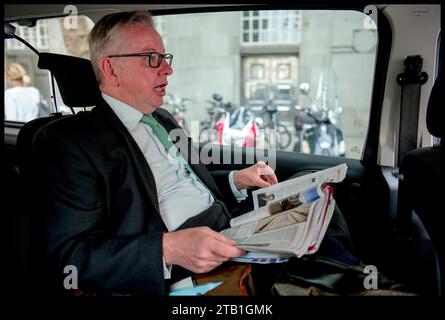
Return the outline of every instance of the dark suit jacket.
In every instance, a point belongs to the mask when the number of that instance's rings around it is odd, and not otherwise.
[[[161,295],[166,293],[162,260],[162,236],[167,230],[160,216],[155,181],[149,166],[133,138],[106,102],[101,100],[91,112],[82,112],[70,117],[55,121],[40,129],[34,138],[33,155],[39,176],[39,189],[45,216],[44,230],[47,254],[51,265],[59,276],[59,285],[63,284],[63,268],[68,265],[75,265],[78,271],[79,289],[96,292],[130,293],[134,292]],[[191,164],[194,171],[218,199],[210,208],[185,222],[180,228],[205,225],[219,231],[228,226],[232,210],[237,204],[231,192],[226,172],[215,172],[213,177],[202,164]],[[179,127],[168,111],[159,109],[153,114],[168,131]],[[181,152],[186,156],[186,151],[182,145]],[[190,148],[190,140],[186,139],[187,143]],[[222,194],[228,195],[224,200]]]

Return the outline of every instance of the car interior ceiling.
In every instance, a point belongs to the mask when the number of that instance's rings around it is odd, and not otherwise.
[[[437,250],[440,234],[444,230],[435,230],[435,226],[443,226],[443,221],[430,221],[432,207],[422,208],[419,203],[431,204],[427,196],[430,189],[426,189],[416,204],[408,204],[410,210],[414,209],[410,233],[402,235],[398,233],[398,221],[392,218],[391,211],[390,187],[377,163],[380,123],[392,40],[391,27],[387,18],[379,10],[379,42],[374,82],[368,132],[362,160],[339,158],[283,151],[277,151],[276,173],[279,181],[288,179],[298,174],[324,169],[343,163],[348,164],[348,174],[344,182],[334,187],[337,202],[348,224],[357,254],[362,260],[379,266],[384,274],[402,282],[409,282],[414,291],[423,294],[440,294],[443,287],[443,280],[440,276],[443,272],[443,254]],[[25,124],[19,132],[16,146],[8,146],[7,155],[8,164],[4,166],[5,176],[4,184],[8,186],[6,209],[14,215],[9,215],[10,223],[19,228],[12,228],[9,235],[13,243],[10,254],[18,263],[10,268],[10,272],[17,275],[11,278],[29,279],[28,237],[33,237],[29,209],[18,196],[21,190],[31,191],[26,184],[26,170],[31,152],[32,139],[36,131],[48,123],[67,116],[56,114],[48,117],[33,120]],[[98,89],[91,66],[88,60],[48,53],[40,53],[38,68],[50,70],[57,82],[63,101],[70,107],[78,109],[90,106],[97,97]],[[411,152],[407,159],[414,159],[407,175],[411,189],[410,200],[416,197],[419,184],[423,185],[427,183],[423,178],[429,175],[421,176],[419,172],[425,172],[431,169],[431,153],[417,155],[425,150],[414,150],[414,157]],[[437,79],[428,105],[429,119],[436,120],[430,131],[442,139],[443,131],[439,122],[443,117],[443,111],[437,111],[443,94],[438,88],[443,81],[443,72],[440,72],[441,77]],[[250,158],[248,150],[231,146],[225,146],[219,149],[221,159],[236,159],[240,153],[244,162],[238,165],[220,164],[207,164],[209,170],[222,169],[236,170],[251,165],[245,162]],[[153,10],[153,14],[172,14],[205,10],[213,11],[214,7],[204,9],[192,8],[165,9],[161,7]],[[438,170],[443,176],[443,142],[440,147],[426,151],[436,153],[432,170]],[[420,171],[419,161],[425,165]],[[431,233],[438,236],[431,241]],[[98,18],[100,14],[95,14],[94,19]],[[11,283],[12,288],[18,283]],[[22,286],[31,285],[23,282]],[[79,92],[87,93],[79,96]],[[439,185],[435,190],[441,190]],[[26,277],[19,277],[25,273]],[[416,274],[413,280],[412,273]]]

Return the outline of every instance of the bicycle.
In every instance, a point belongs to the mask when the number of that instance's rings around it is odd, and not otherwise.
[[[208,101],[212,106],[206,109],[209,115],[209,120],[201,122],[199,140],[202,143],[208,142],[212,143],[227,144],[236,143],[234,144],[240,147],[256,147],[256,141],[257,125],[251,112],[244,107],[235,105],[229,102],[223,102],[223,99],[221,95],[214,93],[212,101]]]
[[[167,93],[166,98],[166,100],[164,104],[164,107],[172,114],[176,121],[179,125],[181,127],[189,134],[189,130],[184,114],[186,111],[186,103],[192,100],[188,98],[183,98],[177,97],[175,98],[173,94]]]
[[[273,142],[276,142],[276,149],[282,150],[287,148],[290,145],[292,136],[290,132],[287,127],[283,125],[278,122],[277,114],[278,110],[277,105],[275,104],[273,99],[272,99],[263,107],[264,109],[261,115],[264,118],[266,116],[267,120],[262,127],[265,133],[265,141],[268,143],[269,147],[274,147]]]

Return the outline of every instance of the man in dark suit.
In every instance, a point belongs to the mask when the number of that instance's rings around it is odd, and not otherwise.
[[[80,289],[87,292],[166,294],[167,288],[165,280],[175,276],[175,271],[184,269],[199,273],[210,271],[229,259],[244,254],[233,241],[216,232],[227,227],[233,211],[246,197],[245,190],[254,187],[264,187],[278,182],[271,167],[262,163],[234,172],[215,172],[210,174],[202,164],[190,162],[194,152],[188,139],[180,134],[178,143],[180,154],[170,152],[176,148],[166,145],[164,132],[182,132],[171,115],[160,108],[166,93],[167,77],[172,74],[171,55],[165,54],[162,39],[153,27],[151,16],[146,12],[124,12],[105,16],[95,26],[90,35],[90,48],[91,60],[102,95],[93,110],[51,123],[37,133],[34,142],[34,156],[39,168],[43,205],[46,215],[44,230],[47,254],[53,271],[63,278],[63,270],[67,265],[76,266]]]
[[[210,172],[198,161],[199,157],[184,132],[168,112],[160,108],[166,93],[167,77],[172,74],[172,55],[164,53],[164,46],[161,38],[154,28],[150,14],[144,11],[115,13],[103,17],[92,30],[89,38],[91,61],[101,93],[94,110],[51,122],[36,133],[33,145],[33,159],[37,169],[38,190],[44,215],[44,244],[51,276],[58,288],[66,288],[66,270],[77,270],[78,288],[85,292],[126,294],[130,293],[164,295],[168,292],[167,280],[180,278],[186,274],[209,272],[229,259],[245,254],[232,241],[217,232],[227,227],[233,214],[242,213],[240,208],[251,210],[252,202],[247,195],[247,188],[266,187],[278,182],[274,172],[266,163],[260,162],[243,170],[227,172],[223,171]],[[324,241],[319,251],[337,255],[348,251],[337,249],[337,242],[348,245],[350,240],[346,225],[340,213],[336,211],[324,239],[336,241]],[[274,279],[266,269],[264,278]]]

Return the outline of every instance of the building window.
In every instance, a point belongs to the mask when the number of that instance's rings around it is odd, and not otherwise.
[[[39,20],[37,23],[35,28],[22,27],[13,22],[13,24],[16,28],[16,35],[24,39],[28,42],[34,47],[38,50],[48,50],[49,48],[48,25],[48,21],[44,20]],[[25,47],[25,45],[19,41],[7,41],[7,49],[12,50],[23,50]]]
[[[258,80],[259,79],[264,79],[264,65],[260,64],[253,64],[251,67],[251,78],[254,79]]]
[[[288,63],[285,64],[281,63],[279,63],[277,69],[277,79],[283,80],[284,79],[290,79],[291,67],[292,66]]]
[[[260,11],[244,11],[241,18],[242,20],[242,44],[259,44],[282,43],[287,43],[291,41],[294,43],[300,43],[300,32],[301,10],[262,10]]]

